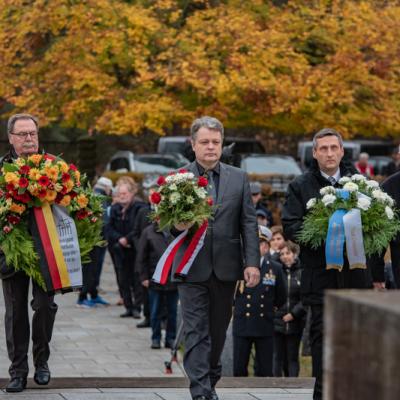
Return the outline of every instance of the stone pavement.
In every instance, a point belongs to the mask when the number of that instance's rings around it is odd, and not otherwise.
[[[115,388],[105,389],[99,388],[97,389],[45,389],[41,390],[29,389],[18,395],[11,395],[0,391],[0,400],[8,400],[15,397],[18,400],[190,400],[188,389],[120,389]],[[262,388],[260,389],[221,389],[217,390],[220,400],[312,400],[312,389],[296,389]]]
[[[118,297],[113,267],[107,254],[102,276],[101,286],[106,292],[103,297],[113,305],[106,307],[100,307],[93,309],[81,309],[76,307],[77,293],[71,293],[56,296],[56,302],[59,306],[51,346],[51,355],[49,363],[53,377],[159,377],[165,376],[164,362],[170,358],[170,353],[169,349],[154,350],[150,349],[150,329],[136,329],[137,320],[132,318],[120,318],[119,315],[124,311],[124,307],[115,305]],[[4,313],[4,299],[0,288],[0,378],[8,377],[8,359],[6,348],[3,317]],[[184,376],[176,364],[173,370],[173,376]],[[29,354],[30,370],[29,376],[33,376],[32,358]]]

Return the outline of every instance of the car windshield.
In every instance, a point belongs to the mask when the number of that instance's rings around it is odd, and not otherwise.
[[[241,168],[245,170],[247,173],[262,174],[268,174],[291,175],[300,175],[301,171],[299,167],[293,159],[280,157],[267,156],[265,157],[247,157],[242,160],[241,164]]]

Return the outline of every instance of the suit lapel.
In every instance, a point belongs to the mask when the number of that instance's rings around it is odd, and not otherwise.
[[[194,175],[198,177],[199,175],[199,173],[196,162],[195,161],[193,162],[187,167],[188,171],[192,172]]]

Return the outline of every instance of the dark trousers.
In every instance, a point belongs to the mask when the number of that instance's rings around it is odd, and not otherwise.
[[[311,305],[311,316],[310,337],[312,360],[312,374],[316,379],[314,388],[313,399],[316,400],[322,400],[323,380],[323,305]]]
[[[190,390],[192,397],[203,395],[208,397],[220,378],[222,367],[220,361],[220,357],[223,349],[226,336],[226,332],[232,313],[233,294],[236,282],[223,282],[219,280],[213,274],[207,281],[199,283],[182,283],[178,284],[179,297],[181,302],[182,316],[184,327],[184,343],[185,347],[184,366],[190,381]]]
[[[288,335],[278,332],[274,332],[274,377],[281,377],[283,376],[288,377],[298,377],[300,368],[299,363],[299,350],[302,334],[288,334]]]
[[[82,281],[83,285],[79,295],[79,300],[82,301],[86,299],[89,293],[92,299],[98,297],[97,284],[96,286],[97,273],[96,269],[97,263],[97,256],[96,247],[90,252],[91,262],[82,265]]]
[[[233,336],[233,372],[234,376],[248,376],[248,367],[250,355],[253,344],[255,345],[255,353],[254,374],[255,376],[264,377],[272,376],[273,352],[273,337],[247,337]]]
[[[96,246],[95,248],[96,254],[96,258],[95,279],[95,284],[96,288],[100,286],[100,280],[104,261],[107,248],[108,247],[103,246],[103,247]]]
[[[155,290],[150,288],[148,291],[150,307],[150,322],[152,330],[152,340],[161,341],[161,305],[165,303],[167,310],[167,320],[165,342],[174,342],[176,335],[177,310],[178,294],[177,290],[166,291],[162,290]]]
[[[12,378],[17,377],[26,377],[28,374],[28,361],[27,357],[29,345],[30,329],[28,310],[28,304],[29,286],[30,278],[22,272],[17,272],[15,275],[2,281],[5,306],[5,331],[8,355],[11,362],[9,373]],[[33,360],[35,367],[41,366],[46,364],[49,358],[50,352],[49,344],[51,340],[55,316],[58,308],[54,301],[54,297],[50,297],[35,283],[33,283],[32,293],[33,297],[31,304],[33,310],[32,327],[32,345]]]
[[[120,292],[124,301],[124,305],[127,310],[137,309],[140,313],[143,300],[143,294],[138,273],[135,272],[134,264],[135,260],[135,253],[131,249],[122,247],[118,243],[114,245],[113,250],[114,257],[117,273],[117,279],[119,286]]]

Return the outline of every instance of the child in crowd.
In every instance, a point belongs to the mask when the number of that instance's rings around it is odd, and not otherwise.
[[[282,376],[297,377],[299,373],[299,348],[305,321],[306,311],[301,302],[300,297],[301,267],[298,257],[299,253],[299,246],[290,241],[282,243],[280,250],[280,258],[283,268],[283,273],[286,289],[286,300],[283,305],[279,308],[275,315],[274,324],[274,376],[280,377]]]
[[[259,241],[261,260],[260,283],[254,288],[246,287],[244,281],[239,281],[236,291],[235,296],[233,319],[234,367],[234,376],[248,376],[248,364],[252,346],[255,345],[255,357],[254,376],[272,376],[273,346],[273,326],[274,308],[283,304],[285,297],[285,292],[282,269],[279,263],[272,261],[269,254],[269,241],[272,236],[271,232],[267,227],[259,226]]]
[[[280,248],[285,241],[285,238],[283,234],[283,230],[282,226],[278,225],[274,225],[276,226],[271,227],[272,237],[270,243],[270,251],[269,251],[271,255],[273,260],[279,262],[279,256]]]

